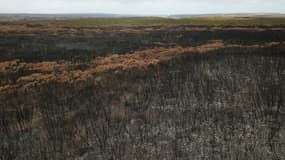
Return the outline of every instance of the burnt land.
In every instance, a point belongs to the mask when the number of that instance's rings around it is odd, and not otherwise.
[[[173,22],[169,20],[143,21],[146,25],[128,20],[131,25],[122,25],[116,20],[109,26],[98,20],[99,25],[94,25],[94,21],[28,21],[0,22],[0,159],[7,160],[18,159],[29,160],[33,159],[60,160],[67,159],[132,160],[156,159],[174,160],[202,159],[213,160],[227,159],[254,160],[280,160],[285,158],[285,27],[281,21],[260,19],[253,21],[245,19],[230,20],[213,19],[207,24],[202,20],[182,20]]]

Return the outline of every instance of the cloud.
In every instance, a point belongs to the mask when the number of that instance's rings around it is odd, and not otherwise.
[[[0,13],[7,13],[18,12],[25,13],[103,13],[111,13],[134,14],[183,14],[206,13],[222,13],[245,12],[280,12],[285,13],[285,0],[270,0],[272,1],[264,0],[221,0],[217,1],[211,0],[24,0],[0,0]]]

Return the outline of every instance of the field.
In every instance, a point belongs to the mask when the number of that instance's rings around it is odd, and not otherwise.
[[[135,17],[133,18],[88,18],[84,19],[66,20],[62,20],[56,21],[52,20],[42,21],[38,21],[34,22],[35,24],[50,25],[60,25],[78,27],[92,27],[96,26],[99,27],[122,26],[155,26],[168,25],[166,26],[173,25],[175,26],[180,25],[204,25],[208,26],[213,25],[221,25],[244,26],[250,26],[275,25],[285,25],[285,18],[254,18],[250,17],[246,18],[246,17],[241,18],[225,17],[206,17],[188,18],[184,18],[174,19],[170,18],[148,17]]]
[[[11,160],[15,159],[28,160],[38,159],[55,160],[89,160],[93,159],[104,160],[186,160],[190,159],[197,160],[233,160],[280,160],[285,159],[285,18],[243,18],[215,17],[172,19],[151,17],[147,18],[139,17],[135,18],[104,18],[71,20],[21,21],[0,22],[0,160]]]

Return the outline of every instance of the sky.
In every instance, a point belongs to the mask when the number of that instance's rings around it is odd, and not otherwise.
[[[285,13],[285,0],[213,0],[0,0],[0,13],[103,13],[126,14],[151,15],[159,15],[182,14],[196,14],[219,13]]]

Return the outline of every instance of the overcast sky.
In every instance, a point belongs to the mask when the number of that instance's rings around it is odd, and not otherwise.
[[[130,14],[154,15],[161,14],[190,14],[213,13],[233,13],[266,12],[274,12],[285,13],[285,0],[0,0],[0,13],[107,13]]]

